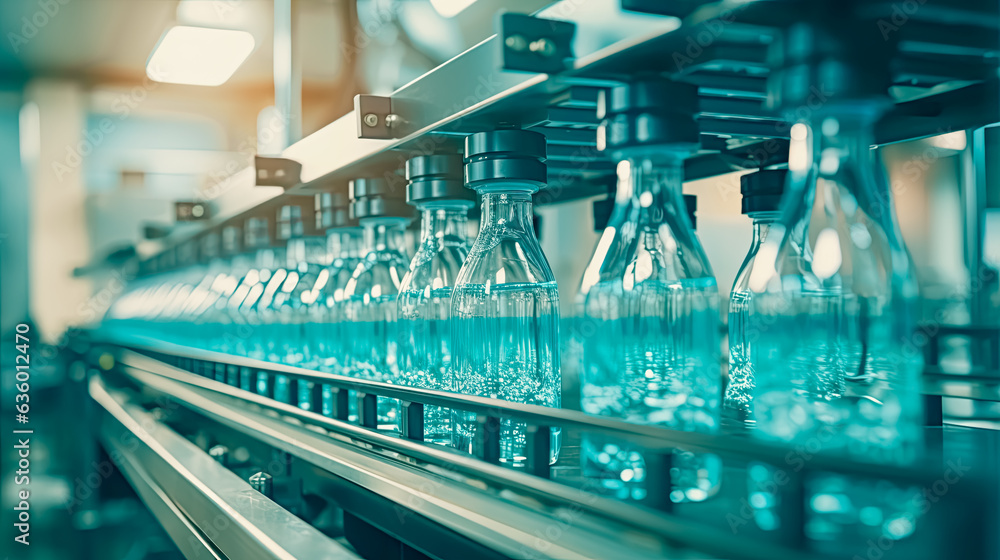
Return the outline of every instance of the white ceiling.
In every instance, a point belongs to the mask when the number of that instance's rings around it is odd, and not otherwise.
[[[51,0],[53,15],[46,14],[38,0],[3,0],[0,4],[0,27],[6,36],[13,32],[15,39],[0,41],[0,68],[8,77],[44,75],[80,78],[98,82],[103,80],[124,81],[142,79],[147,58],[165,29],[182,22],[178,20],[178,0]],[[343,34],[344,7],[340,0],[297,0],[296,7],[299,17],[298,43],[310,47],[301,49],[303,77],[306,81],[333,82],[343,66],[339,47]],[[229,82],[235,85],[270,82],[272,77],[273,5],[272,0],[194,0],[200,9],[194,11],[218,19],[201,23],[239,28],[253,33],[256,44],[255,50]]]

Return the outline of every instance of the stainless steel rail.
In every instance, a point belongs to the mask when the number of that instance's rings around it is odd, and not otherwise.
[[[242,399],[202,388],[136,368],[124,368],[125,374],[152,390],[210,419],[240,431],[362,487],[448,527],[510,557],[567,558],[579,559],[620,557],[622,549],[614,530],[623,528],[622,521],[602,518],[600,523],[586,517],[579,519],[557,539],[540,543],[533,532],[558,522],[555,515],[483,492],[483,484],[473,484],[456,470],[419,468],[411,461],[401,460],[400,448],[393,445],[393,438],[379,434],[360,445],[336,436],[352,432],[333,419],[324,421],[309,412],[297,417],[294,408],[288,405],[266,406],[258,400],[251,407]],[[677,549],[664,541],[628,548],[627,558],[653,558]],[[563,495],[579,501],[589,497],[583,492],[540,481],[563,491]],[[312,420],[308,425],[286,421],[288,417]]]
[[[440,446],[430,445],[315,413],[205,377],[130,350],[109,346],[103,351],[118,357],[120,370],[140,386],[176,400],[185,407],[313,463],[316,441],[301,441],[300,430],[333,444],[363,451],[391,462],[401,461],[426,477],[459,480],[482,494],[471,503],[490,511],[506,498],[550,511],[570,508],[583,514],[595,525],[613,527],[618,531],[732,558],[778,558],[819,557],[804,539],[806,482],[813,475],[836,473],[850,476],[853,480],[886,481],[896,485],[927,488],[940,478],[941,468],[915,470],[863,464],[823,455],[812,456],[800,466],[789,463],[790,451],[731,436],[708,436],[626,424],[576,413],[356,380],[279,365],[158,344],[158,356],[203,370],[229,372],[229,366],[254,372],[262,371],[364,393],[518,418],[536,424],[611,434],[662,450],[663,457],[676,447],[719,454],[725,464],[771,463],[789,475],[788,483],[779,488],[783,529],[775,542],[738,539],[726,529],[678,517],[663,500],[651,502],[661,510],[614,501],[522,472],[515,472]],[[947,534],[963,533],[962,545],[970,558],[982,556],[989,505],[976,499],[982,487],[971,480],[950,490],[948,503],[938,505],[921,518],[922,525]],[[669,466],[650,461],[650,494],[669,488]],[[930,539],[921,547],[945,553],[954,551],[955,542]],[[977,510],[975,523],[957,525],[956,508]],[[335,474],[357,483],[356,465],[338,467]],[[465,534],[475,534],[480,528],[459,525],[448,525]],[[405,496],[390,494],[386,498],[399,501]],[[337,458],[347,452],[338,447]]]
[[[89,383],[90,396],[103,408],[99,422],[101,439],[110,454],[187,558],[222,558],[292,560],[299,558],[320,558],[332,560],[358,560],[357,556],[251,488],[248,484],[144,410],[112,392],[100,376],[93,376]]]
[[[125,347],[151,354],[154,358],[119,347],[116,356],[123,364],[141,369],[157,368],[179,376],[187,383],[201,383],[187,374],[192,371],[214,380],[233,385],[231,373],[281,375],[298,382],[310,383],[313,397],[319,394],[316,385],[329,385],[340,398],[341,406],[335,406],[334,418],[346,422],[349,391],[357,395],[359,424],[365,428],[375,428],[372,415],[378,397],[400,399],[404,416],[422,406],[438,406],[477,414],[477,423],[484,427],[501,418],[510,418],[522,421],[542,433],[553,427],[582,430],[632,441],[652,453],[670,454],[678,447],[687,451],[717,454],[724,459],[746,462],[757,461],[784,466],[788,461],[789,448],[734,435],[692,433],[655,426],[642,426],[607,417],[594,416],[571,410],[545,407],[461,394],[376,382],[159,342],[133,340],[121,342]],[[933,479],[934,465],[926,464],[904,469],[846,460],[840,457],[815,455],[800,472],[827,471],[872,478],[895,476],[901,482],[921,482]],[[548,449],[536,450],[529,447],[529,471],[546,479],[549,475],[549,463],[545,460],[534,461],[532,455],[548,456]],[[404,425],[403,437],[420,442],[424,432],[408,430]],[[268,390],[261,396],[273,400],[272,383],[268,383]],[[316,402],[309,405],[309,410],[321,410]],[[219,390],[223,389],[213,383],[204,386]],[[253,391],[239,391],[247,399]],[[291,395],[299,393],[293,388]]]

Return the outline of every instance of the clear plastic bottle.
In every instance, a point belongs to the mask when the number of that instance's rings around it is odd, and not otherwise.
[[[913,264],[901,238],[888,181],[873,146],[875,124],[891,105],[893,37],[885,38],[876,26],[858,26],[853,14],[838,3],[814,2],[806,19],[787,29],[772,46],[776,69],[769,78],[769,97],[792,125],[788,176],[781,206],[782,216],[757,254],[759,274],[748,281],[761,330],[754,355],[756,370],[753,410],[756,436],[789,445],[874,463],[906,464],[918,457],[922,448],[921,350],[912,343],[919,306]],[[920,488],[896,487],[883,481],[863,481],[832,473],[810,482],[806,505],[806,537],[821,545],[824,554],[848,555],[873,539],[901,539],[898,528],[920,526]],[[772,529],[785,523],[776,507],[771,474],[763,467],[750,470],[751,500],[759,527]],[[885,520],[881,523],[864,522],[864,518]]]
[[[326,231],[326,252],[330,261],[325,275],[318,284],[319,293],[315,305],[310,307],[311,320],[306,326],[306,336],[317,355],[315,363],[311,365],[323,371],[342,374],[347,366],[347,357],[350,350],[350,330],[343,328],[350,325],[345,320],[345,289],[362,258],[363,232],[357,222],[349,217],[349,199],[345,193],[329,192],[315,196],[318,210],[318,226]]]
[[[532,195],[546,182],[545,139],[541,134],[520,130],[500,130],[467,136],[465,155],[467,184],[480,194],[482,202],[481,229],[459,274],[452,296],[451,325],[455,390],[463,393],[537,405],[559,407],[561,402],[561,376],[559,366],[559,303],[556,282],[532,228]],[[517,468],[525,465],[526,426],[522,423],[504,419],[501,426],[501,461]],[[470,415],[460,415],[456,436],[459,448],[472,451],[477,427]],[[553,429],[551,462],[558,459],[560,433]]]
[[[416,156],[407,162],[408,202],[421,211],[421,234],[416,253],[402,282],[398,298],[400,383],[416,387],[439,390],[451,390],[452,347],[450,333],[452,293],[459,271],[469,252],[467,216],[469,210],[475,203],[475,193],[464,187],[462,157],[458,155]],[[428,405],[424,413],[424,440],[453,447],[454,435],[451,410]]]
[[[208,327],[213,308],[223,293],[224,284],[221,280],[229,268],[229,261],[223,254],[220,234],[210,230],[200,239],[200,259],[203,264],[202,279],[195,284],[183,305],[183,313],[187,318],[187,331],[190,345],[197,348],[209,349],[211,332]]]
[[[190,345],[195,343],[189,336],[189,327],[193,319],[186,311],[186,303],[194,288],[202,278],[205,267],[197,258],[197,245],[192,239],[179,244],[167,252],[174,258],[174,264],[164,276],[162,295],[154,312],[152,319],[157,325],[156,337],[175,344]]]
[[[911,342],[917,311],[917,290],[912,265],[895,221],[888,184],[873,156],[873,126],[881,111],[863,105],[839,108],[808,127],[797,128],[795,133],[813,138],[808,149],[814,155],[805,190],[790,190],[797,198],[785,210],[782,227],[787,234],[760,249],[776,256],[758,282],[750,281],[762,321],[769,325],[761,339],[754,410],[760,436],[790,442],[822,437],[827,449],[845,449],[855,456],[896,463],[912,461],[920,447],[922,412],[920,392],[921,355]],[[793,237],[805,240],[812,259],[801,259]]]
[[[273,318],[270,308],[270,298],[280,285],[280,281],[276,280],[278,271],[284,262],[284,246],[281,241],[274,243],[269,226],[275,222],[262,215],[247,218],[244,226],[245,250],[253,254],[253,263],[240,280],[226,306],[229,324],[239,327],[239,335],[230,341],[235,354],[266,361],[274,346],[270,330]],[[267,393],[271,382],[267,374],[259,372],[256,376],[256,392]]]
[[[599,110],[603,119],[598,146],[620,160],[618,205],[582,281],[582,326],[594,334],[584,344],[582,406],[587,413],[619,417],[634,423],[667,426],[678,430],[712,432],[718,428],[721,385],[718,291],[714,275],[697,236],[682,191],[685,159],[697,149],[698,132],[692,117],[697,100],[695,87],[659,79],[646,79],[612,89],[602,94]],[[583,441],[584,472],[623,497],[645,497],[645,463],[641,451],[623,442],[591,437]],[[673,460],[676,471],[670,497],[673,502],[701,501],[716,493],[722,469],[718,457],[677,451]],[[648,127],[646,134],[637,134],[639,121]]]
[[[397,315],[396,298],[409,262],[402,251],[404,228],[413,219],[414,209],[407,205],[402,196],[402,189],[382,178],[355,179],[350,183],[351,215],[358,220],[364,229],[366,253],[345,288],[346,312],[354,333],[349,374],[362,378],[389,383],[398,383],[397,340],[395,331]],[[399,411],[398,400],[379,397],[377,419],[380,430],[399,430]]]
[[[314,350],[308,343],[305,333],[306,326],[311,320],[310,309],[320,296],[317,284],[324,280],[323,273],[327,263],[326,243],[324,238],[307,234],[301,205],[284,205],[277,212],[277,238],[286,242],[283,261],[278,261],[275,269],[256,305],[261,318],[265,347],[265,359],[273,362],[297,366],[308,366],[316,359]],[[289,377],[282,375],[274,375],[274,396],[278,400],[308,407],[308,386],[298,386],[305,395],[292,395]]]
[[[799,70],[817,56],[828,56],[831,68],[843,65],[851,78],[825,89],[826,101],[792,126],[788,180],[782,205],[781,235],[771,235],[758,252],[758,261],[767,255],[757,279],[749,278],[760,321],[769,326],[760,334],[753,410],[758,436],[785,442],[821,441],[825,449],[877,462],[906,463],[914,459],[921,447],[922,399],[920,393],[922,354],[912,341],[918,310],[918,292],[913,266],[900,234],[887,178],[874,150],[874,126],[891,104],[886,92],[889,84],[889,47],[878,33],[848,34],[828,21],[839,16],[837,11],[792,31],[783,52],[784,64],[795,71],[779,72],[771,83],[783,96],[778,98],[791,120],[796,118],[795,106],[824,76]]]
[[[222,228],[222,252],[227,263],[227,268],[217,280],[218,298],[202,316],[204,324],[204,337],[210,349],[218,352],[240,354],[240,348],[246,346],[242,344],[251,334],[251,329],[241,321],[242,317],[232,312],[232,303],[242,285],[241,282],[254,264],[256,259],[256,249],[248,245],[244,248],[243,229],[235,224]],[[264,235],[262,239],[266,239],[266,224],[264,225]]]
[[[761,323],[754,304],[754,293],[750,286],[751,279],[758,280],[762,274],[768,274],[768,270],[763,270],[757,256],[762,246],[771,236],[771,229],[780,216],[779,205],[787,174],[786,170],[775,169],[746,174],[741,177],[742,213],[750,217],[753,223],[753,231],[750,249],[736,276],[730,297],[728,329],[729,333],[729,379],[723,401],[723,422],[736,432],[754,425],[752,410],[756,367],[757,339],[768,326]]]

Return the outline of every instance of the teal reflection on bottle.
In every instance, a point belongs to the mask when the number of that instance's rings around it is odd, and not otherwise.
[[[765,268],[770,265],[766,253],[761,260],[757,258],[762,246],[771,236],[772,227],[780,216],[779,205],[787,174],[785,170],[765,170],[741,176],[742,212],[752,219],[753,232],[749,251],[736,276],[730,297],[728,329],[729,335],[729,378],[723,401],[723,423],[735,431],[751,428],[754,423],[752,411],[757,359],[755,355],[759,350],[758,341],[768,328],[755,308],[754,293],[750,286],[751,278],[756,280],[763,274],[770,274]]]
[[[597,114],[602,120],[598,133],[598,147],[619,161],[616,208],[581,282],[581,326],[588,326],[589,339],[583,342],[582,405],[586,413],[615,417],[636,424],[663,426],[683,431],[712,432],[718,429],[721,392],[721,346],[719,338],[718,290],[712,269],[694,230],[694,221],[683,194],[684,160],[698,150],[699,130],[692,116],[698,107],[697,87],[652,76],[600,92]],[[647,471],[644,450],[634,443],[585,433],[581,449],[584,476],[620,498],[645,498]],[[670,502],[699,502],[718,492],[722,468],[718,457],[675,448],[672,456]]]
[[[688,206],[681,193],[683,154],[664,152],[654,157],[623,161],[619,166],[618,205],[581,283],[581,329],[583,340],[582,408],[586,413],[615,417],[639,424],[660,425],[687,431],[711,432],[717,430],[720,394],[718,288],[704,252],[694,232]],[[639,499],[646,497],[646,466],[641,448],[622,440],[586,435],[582,445],[584,475],[617,497]],[[703,501],[717,491],[722,466],[715,456],[678,451],[674,456],[671,501]]]
[[[416,156],[407,162],[408,202],[421,211],[420,242],[401,285],[398,300],[398,344],[400,383],[415,387],[444,391],[452,390],[451,374],[453,347],[450,328],[452,296],[459,272],[469,253],[467,213],[474,204],[475,192],[465,188],[462,178],[463,164],[461,156],[455,155]],[[424,441],[450,446],[455,446],[452,410],[443,407],[424,406]]]
[[[351,324],[353,346],[347,370],[348,375],[386,383],[399,383],[397,321],[397,295],[409,262],[403,251],[404,229],[412,219],[413,209],[406,204],[397,188],[381,178],[355,180],[350,183],[352,216],[359,219],[365,235],[365,254],[345,288],[346,318]],[[379,397],[376,416],[379,430],[399,431],[399,402],[395,399]]]
[[[884,172],[874,158],[873,126],[881,112],[877,105],[856,104],[831,108],[811,124],[799,123],[793,129],[793,140],[804,155],[802,167],[790,170],[780,236],[771,235],[757,254],[770,256],[760,275],[748,278],[760,322],[768,326],[759,336],[753,408],[757,436],[784,442],[822,441],[824,450],[842,452],[866,460],[899,464],[912,461],[922,448],[921,354],[911,342],[917,314],[917,290],[912,263],[901,238]]]
[[[481,195],[482,214],[480,231],[460,272],[452,296],[451,321],[454,390],[462,393],[530,404],[558,407],[561,402],[561,375],[559,367],[559,295],[554,277],[533,230],[532,217],[532,195],[545,183],[545,139],[540,134],[518,130],[500,130],[466,137],[466,182]],[[523,423],[505,419],[501,422],[500,461],[509,466],[524,467],[526,463],[527,426]],[[478,426],[473,415],[461,414],[457,417],[456,442],[461,449],[474,451],[477,440],[485,440],[485,426]],[[559,452],[560,432],[552,430],[550,462],[556,462]]]

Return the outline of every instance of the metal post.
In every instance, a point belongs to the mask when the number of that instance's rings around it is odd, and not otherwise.
[[[527,471],[535,475],[544,478],[550,478],[551,442],[552,433],[550,428],[546,426],[540,426],[528,425],[526,434],[527,450]]]
[[[674,504],[671,498],[671,493],[673,489],[671,471],[673,467],[673,451],[653,452],[645,456],[647,475],[646,474],[648,496],[652,507],[668,512],[672,511]]]
[[[414,402],[401,401],[402,423],[402,433],[406,438],[416,441],[423,441],[424,437],[424,406],[422,403]]]
[[[338,420],[345,421],[349,420],[349,391],[346,389],[331,387],[332,397],[332,417]]]
[[[374,429],[378,428],[377,415],[377,395],[364,393],[359,392],[357,396],[359,420],[361,426]]]
[[[285,136],[282,148],[288,147],[301,137],[301,60],[298,46],[295,41],[297,29],[294,6],[295,0],[274,0],[274,58],[275,104],[283,120]]]
[[[477,415],[476,438],[476,446],[480,456],[483,460],[495,464],[500,462],[501,448],[500,444],[501,430],[501,421],[499,417],[491,416]]]
[[[309,410],[317,414],[323,414],[323,391],[324,385],[314,381],[310,386],[308,393],[309,397],[308,398]]]

